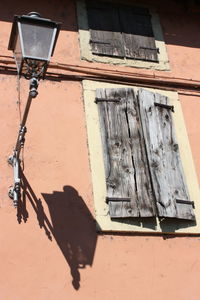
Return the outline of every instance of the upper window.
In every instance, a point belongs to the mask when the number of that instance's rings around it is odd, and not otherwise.
[[[159,49],[156,48],[154,35],[151,22],[151,16],[148,9],[144,8],[121,5],[115,5],[113,4],[93,2],[87,1],[88,21],[90,33],[90,43],[93,54],[126,58],[130,58],[158,62],[158,55]]]
[[[165,69],[165,70],[169,69],[166,51],[157,15],[145,7],[132,6],[119,4],[89,1],[83,2],[78,2],[78,14],[81,49],[82,58],[103,62],[116,63],[145,68]]]

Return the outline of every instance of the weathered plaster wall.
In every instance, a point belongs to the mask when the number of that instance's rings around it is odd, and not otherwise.
[[[0,300],[16,300],[35,299],[39,300],[90,299],[156,299],[198,300],[200,289],[198,280],[200,271],[200,237],[181,237],[167,238],[156,236],[97,235],[95,229],[92,188],[88,154],[86,132],[81,83],[77,81],[61,80],[46,80],[40,83],[38,96],[32,104],[27,124],[28,129],[24,154],[24,180],[26,192],[23,196],[17,213],[7,195],[7,189],[13,183],[12,170],[6,161],[14,146],[20,120],[19,113],[19,101],[17,77],[0,69],[0,100],[1,104],[0,117],[0,257]],[[7,47],[13,15],[26,13],[30,11],[38,11],[44,16],[63,22],[63,28],[58,41],[53,61],[66,64],[88,66],[114,70],[118,67],[80,61],[80,54],[77,31],[75,6],[73,1],[55,0],[30,2],[23,0],[15,2],[2,0],[0,4],[0,59],[4,60],[11,55]],[[199,54],[196,35],[198,23],[193,16],[187,17],[188,22],[183,26],[184,14],[178,17],[172,14],[174,2],[168,6],[170,12],[165,18],[158,0],[157,5],[163,17],[162,21],[171,68],[171,72],[164,72],[166,76],[199,79]],[[199,133],[199,96],[179,94],[191,146],[197,174],[200,174]],[[22,79],[20,85],[21,112],[22,112],[28,91],[28,81]],[[135,70],[145,74],[153,74],[154,71]],[[118,70],[134,70],[131,68],[119,67]],[[189,35],[187,40],[185,34]]]

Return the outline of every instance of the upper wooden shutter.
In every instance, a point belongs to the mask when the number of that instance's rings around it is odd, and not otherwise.
[[[106,3],[93,1],[87,1],[88,21],[90,33],[90,42],[92,50],[92,53],[101,55],[130,58],[158,62],[158,50],[156,47],[151,21],[151,16],[147,8],[123,5],[119,5],[112,3]]]
[[[150,177],[147,164],[147,160],[142,130],[139,115],[139,108],[133,89],[97,89],[96,94],[96,101],[98,106],[101,130],[106,178],[107,194],[107,201],[109,204],[109,212],[111,217],[119,218],[122,217],[148,217],[155,216],[155,212]]]
[[[114,56],[119,57],[125,57],[124,45],[123,44],[121,31],[119,21],[118,13],[117,9],[110,4],[101,3],[94,1],[87,1],[87,5],[88,19],[90,34],[90,42],[92,50],[92,53],[100,55]]]
[[[168,98],[159,94],[155,94],[146,90],[142,89],[139,92],[139,101],[141,118],[145,140],[148,158],[148,162],[150,170],[154,191],[156,198],[156,203],[159,217],[168,217],[181,219],[194,220],[195,218],[193,208],[193,202],[190,201],[189,196],[185,182],[178,146],[176,139],[174,130],[171,110],[173,109],[168,102]]]
[[[151,16],[149,13],[148,9],[128,6],[129,7],[123,6],[119,9],[120,20],[125,50],[125,54],[127,58],[131,58],[149,61],[153,61],[158,62],[158,50],[156,47],[155,40],[152,28],[151,20]]]

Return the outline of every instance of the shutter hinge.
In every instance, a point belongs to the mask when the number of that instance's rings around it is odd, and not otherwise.
[[[107,45],[111,45],[111,43],[109,42],[98,41],[92,40],[90,39],[89,43],[93,43]]]
[[[95,98],[95,103],[102,102],[115,102],[119,103],[121,99],[120,98],[116,99],[112,98],[114,99],[99,98]]]
[[[139,47],[139,49],[152,50],[156,51],[157,53],[161,53],[160,52],[159,48],[155,48],[145,47]]]
[[[186,204],[192,205],[193,208],[195,208],[194,201],[183,200],[181,199],[176,199],[176,201],[177,203]]]
[[[129,198],[118,198],[112,197],[114,198],[110,197],[106,197],[106,203],[109,203],[110,201],[117,202],[129,202],[132,200]]]
[[[154,105],[156,106],[165,108],[171,110],[173,113],[174,111],[174,106],[169,105],[155,102]]]

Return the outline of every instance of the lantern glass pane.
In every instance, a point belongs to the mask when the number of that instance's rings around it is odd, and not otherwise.
[[[19,35],[17,35],[15,47],[14,51],[14,55],[18,71],[18,73],[21,67],[22,59],[22,53],[21,46],[20,42]]]
[[[51,49],[54,28],[46,26],[39,24],[35,24],[21,23],[21,29],[24,52],[24,57],[29,57],[36,58],[44,60],[49,60],[51,55],[50,51]]]

